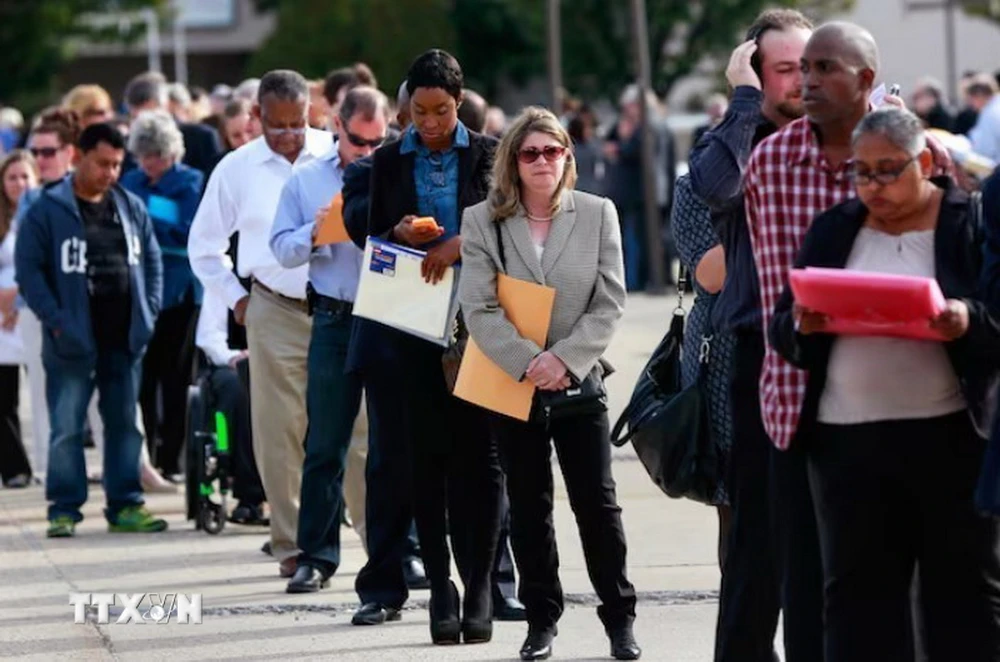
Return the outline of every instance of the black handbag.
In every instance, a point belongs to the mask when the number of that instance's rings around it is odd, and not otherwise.
[[[669,330],[653,353],[637,382],[628,405],[614,426],[611,435],[612,444],[619,447],[630,441],[648,474],[663,492],[673,498],[686,498],[703,503],[711,503],[723,478],[723,462],[712,435],[708,398],[706,393],[707,365],[711,349],[711,337],[703,338],[700,350],[700,374],[696,383],[687,388],[682,388],[681,373],[685,317],[683,306],[683,291],[685,280],[683,274],[679,281],[679,300]],[[627,425],[629,431],[621,435]]]

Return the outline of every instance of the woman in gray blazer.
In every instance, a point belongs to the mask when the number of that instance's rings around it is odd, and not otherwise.
[[[462,226],[462,275],[459,292],[463,315],[472,337],[489,358],[515,379],[530,381],[540,391],[560,391],[594,373],[603,378],[606,364],[600,362],[624,309],[625,293],[620,231],[616,209],[609,200],[573,190],[576,174],[570,138],[551,111],[527,107],[504,136],[494,161],[492,186],[487,201],[465,209]],[[554,442],[584,548],[588,571],[601,602],[598,612],[611,641],[611,652],[616,659],[638,659],[640,652],[632,632],[636,594],[626,575],[626,543],[612,474],[607,412],[570,415],[547,423],[521,421],[495,414],[489,418],[502,453],[511,506],[511,536],[522,581],[519,598],[526,606],[530,632],[519,654],[524,661],[549,658],[563,604],[552,516],[553,486],[550,458]],[[497,273],[555,288],[556,296],[546,347],[539,347],[519,334],[497,303]]]

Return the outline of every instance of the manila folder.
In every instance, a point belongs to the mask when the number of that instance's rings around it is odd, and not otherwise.
[[[350,240],[345,225],[343,214],[343,198],[342,193],[338,193],[332,200],[325,216],[320,220],[313,246],[321,246],[345,242]]]
[[[518,382],[489,359],[470,336],[460,367],[454,393],[458,397],[487,409],[524,421],[529,419],[535,387],[529,380]],[[544,348],[549,329],[556,291],[552,288],[498,274],[497,281],[498,300],[509,321],[513,324],[521,336]]]

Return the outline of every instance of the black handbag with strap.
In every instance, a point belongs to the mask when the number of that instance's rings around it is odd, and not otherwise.
[[[723,462],[712,434],[708,396],[706,392],[707,366],[711,350],[711,336],[703,338],[699,352],[700,367],[698,381],[686,388],[682,387],[681,369],[686,317],[683,307],[683,291],[686,280],[683,272],[678,284],[679,297],[669,330],[655,350],[637,381],[628,405],[615,424],[611,434],[611,443],[619,447],[630,441],[648,474],[663,492],[673,498],[686,498],[703,503],[711,503],[723,478]]]

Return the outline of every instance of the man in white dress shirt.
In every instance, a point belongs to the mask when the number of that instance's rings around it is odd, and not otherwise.
[[[307,265],[288,270],[279,265],[267,243],[282,189],[294,167],[328,153],[333,143],[331,133],[308,128],[308,82],[298,73],[279,69],[263,76],[253,114],[263,125],[264,135],[223,158],[212,175],[190,231],[188,251],[193,270],[206,289],[219,295],[233,311],[236,321],[247,326],[251,381],[251,416],[254,450],[271,513],[271,548],[284,578],[294,574],[298,550],[296,544],[299,499],[307,419],[305,401],[308,347],[312,328],[306,302]],[[231,235],[239,231],[237,272],[253,282],[249,294],[231,270],[226,253]]]

